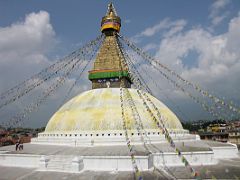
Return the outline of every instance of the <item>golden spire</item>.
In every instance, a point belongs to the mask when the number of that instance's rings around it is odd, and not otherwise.
[[[121,24],[121,20],[119,16],[117,16],[117,13],[113,5],[113,3],[109,3],[108,5],[108,9],[106,15],[102,18],[101,27],[101,31],[104,32],[109,32],[109,31],[111,32],[115,31],[119,32],[120,30]]]
[[[111,15],[109,16],[113,15],[111,16],[117,16],[117,13],[114,7],[112,2],[108,4],[108,9],[106,15],[106,16]]]
[[[121,87],[126,88],[131,88],[132,83],[130,79],[127,66],[122,67],[123,56],[118,43],[117,37],[114,33],[119,32],[121,24],[121,19],[117,15],[116,11],[112,3],[109,3],[106,15],[102,18],[101,27],[101,31],[106,35],[98,53],[97,54],[93,69],[89,73],[89,78],[92,82],[92,89],[101,88],[117,88]]]

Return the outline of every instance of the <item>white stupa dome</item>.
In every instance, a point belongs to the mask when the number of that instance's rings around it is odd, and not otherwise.
[[[123,122],[121,114],[122,112],[120,98],[120,88],[103,88],[99,89],[95,89],[84,92],[73,98],[61,107],[51,118],[46,126],[45,133],[54,133],[58,132],[65,133],[69,132],[94,131],[108,131],[123,130]],[[180,131],[184,131],[182,126],[179,120],[175,114],[165,105],[160,101],[149,94],[148,95],[151,100],[158,108],[164,118],[165,124],[168,129],[173,130]],[[137,89],[129,89],[129,90],[141,119],[144,129],[148,129],[156,130],[158,129],[155,123],[150,116],[145,107],[142,100],[137,93]],[[133,117],[131,112],[131,108],[127,108],[127,128],[133,130],[137,128],[136,121]],[[156,114],[154,110],[151,111]]]

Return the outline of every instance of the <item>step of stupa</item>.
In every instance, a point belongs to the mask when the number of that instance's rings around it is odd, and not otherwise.
[[[72,156],[67,156],[51,155],[52,156],[48,156],[44,157],[43,161],[45,162],[45,165],[40,167],[38,170],[43,171],[51,171],[68,172],[74,172],[74,171],[78,172],[82,169],[81,168],[74,165],[74,162],[77,160]]]

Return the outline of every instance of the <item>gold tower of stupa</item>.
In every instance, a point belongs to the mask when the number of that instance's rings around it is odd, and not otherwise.
[[[102,18],[101,25],[101,29],[102,33],[104,33],[106,37],[97,55],[94,65],[93,69],[89,73],[89,78],[92,82],[92,89],[101,88],[107,88],[105,87],[117,88],[121,87],[130,88],[131,86],[131,81],[129,77],[128,71],[128,67],[123,65],[123,56],[119,49],[119,45],[117,41],[116,33],[120,32],[121,23],[121,19],[117,14],[115,9],[112,3],[109,3],[106,15]]]

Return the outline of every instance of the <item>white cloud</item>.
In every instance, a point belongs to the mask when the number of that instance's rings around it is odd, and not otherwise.
[[[215,84],[225,82],[224,86],[222,87],[222,91],[227,90],[226,94],[239,95],[240,84],[231,84],[239,79],[239,70],[235,68],[240,66],[240,53],[237,47],[240,47],[240,17],[239,15],[230,21],[228,31],[220,35],[214,36],[209,32],[201,28],[192,29],[175,35],[176,36],[167,37],[162,40],[160,44],[158,52],[156,55],[161,61],[162,63],[166,64],[177,71],[181,74],[187,79],[199,83],[205,87],[207,87],[210,89],[214,89]],[[198,62],[196,67],[188,68],[184,62],[184,60],[190,51],[195,51],[198,55],[197,59],[192,59]]]
[[[231,0],[215,0],[215,1],[212,5],[211,7],[213,11],[218,11],[220,9],[224,7],[231,2],[229,1]],[[215,12],[211,12],[213,13]]]
[[[22,81],[27,78],[31,75],[36,73],[49,64],[49,61],[46,55],[54,46],[56,42],[55,37],[55,33],[51,24],[49,14],[45,11],[41,11],[37,13],[33,13],[26,15],[25,20],[21,22],[13,23],[12,25],[5,27],[0,27],[0,87],[0,92],[6,90],[20,81]]]
[[[169,37],[176,34],[177,33],[183,30],[186,25],[187,25],[187,21],[182,19],[180,20],[179,20],[171,22],[171,25],[169,30],[165,33],[164,34],[165,37]]]
[[[144,51],[147,51],[158,48],[158,45],[153,43],[151,43],[147,44],[147,45],[143,47]]]
[[[186,21],[181,19],[182,20],[172,21],[168,18],[166,18],[157,24],[151,27],[147,28],[138,35],[141,36],[148,36],[146,37],[152,36],[159,32],[159,31],[167,29],[172,28],[171,31],[170,33],[169,31],[169,35],[171,35],[183,29],[184,27],[187,23]]]
[[[141,31],[140,35],[145,36],[152,36],[154,35],[159,31],[163,29],[169,28],[170,24],[169,23],[169,18],[166,18],[157,24],[151,27],[147,28],[142,32]]]
[[[6,27],[0,27],[0,93],[1,93],[18,84],[33,75],[37,73],[42,69],[46,67],[51,63],[47,57],[47,53],[48,53],[55,47],[56,43],[55,33],[53,28],[50,22],[50,17],[47,11],[41,11],[37,13],[31,13],[27,15],[23,21],[16,22]],[[20,112],[25,107],[31,103],[33,103],[33,98],[31,94],[27,97],[23,98],[15,103],[1,109],[1,121],[10,119],[14,115]],[[48,106],[45,112],[38,116],[34,112],[30,118],[32,123],[27,122],[27,125],[34,125],[43,126],[42,121],[46,115],[51,115],[52,112],[49,110],[53,107]],[[35,95],[38,95],[41,89],[35,90]]]
[[[230,2],[230,0],[215,0],[215,2],[211,5],[210,10],[209,18],[211,19],[213,27],[214,26],[215,26],[219,24],[227,17],[229,13],[227,12],[223,12],[223,10]]]
[[[219,97],[227,97],[226,99],[234,100],[238,104],[240,104],[240,75],[239,77],[240,69],[240,53],[239,49],[240,45],[240,12],[236,17],[232,18],[228,25],[228,31],[217,36],[201,27],[193,28],[186,30],[177,26],[172,27],[167,30],[169,34],[165,34],[159,44],[160,45],[154,44],[154,49],[158,46],[155,56],[162,64],[164,64],[173,69],[183,77],[188,80],[199,85],[204,89],[208,90]],[[153,67],[144,64],[140,67],[143,69],[156,80],[155,81],[160,85],[161,89],[158,88],[148,80],[148,82],[152,89],[159,98],[167,103],[170,101],[163,97],[163,92],[173,99],[176,104],[189,112],[190,109],[197,113],[192,113],[190,116],[195,119],[204,118],[198,113],[201,109],[199,105],[191,105],[186,109],[188,102],[186,99],[190,99],[178,91],[174,90],[175,88],[166,81]],[[195,66],[189,66],[193,61],[195,62]],[[153,45],[149,44],[146,49],[151,48]],[[146,73],[143,73],[145,78],[148,79]],[[191,52],[194,52],[194,56],[190,56]],[[170,33],[172,28],[174,33]],[[179,22],[177,19],[173,22]]]

